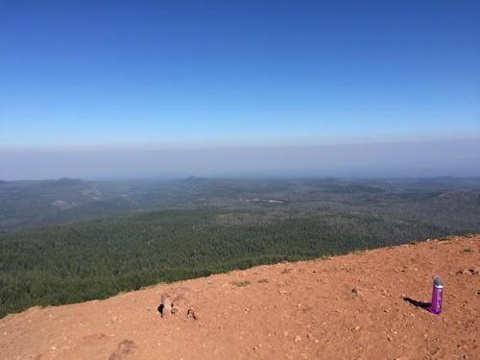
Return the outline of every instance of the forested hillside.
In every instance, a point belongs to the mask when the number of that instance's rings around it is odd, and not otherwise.
[[[259,183],[223,183],[224,189],[198,184],[194,202],[183,208],[137,212],[72,224],[1,232],[0,237],[0,316],[19,311],[34,305],[64,304],[99,298],[157,283],[201,276],[285,260],[307,259],[344,253],[356,250],[393,245],[434,237],[480,232],[480,191],[473,188],[432,189],[405,182],[398,183],[374,182],[368,184],[331,181],[277,182],[264,187]],[[215,189],[208,197],[207,189]]]
[[[423,179],[384,179],[380,180],[358,179],[285,179],[267,180],[209,179],[192,177],[178,180],[85,181],[67,178],[56,180],[34,181],[16,181],[0,182],[0,230],[7,231],[51,225],[58,225],[147,210],[172,209],[194,209],[200,207],[255,209],[264,206],[282,205],[280,209],[305,209],[315,211],[319,209],[353,211],[378,212],[404,210],[401,204],[408,204],[408,212],[414,212],[414,218],[426,212],[418,206],[428,206],[429,212],[439,210],[448,212],[447,217],[459,213],[450,207],[460,204],[462,219],[464,215],[471,217],[470,209],[462,209],[465,204],[479,204],[480,178],[453,178],[447,177]]]

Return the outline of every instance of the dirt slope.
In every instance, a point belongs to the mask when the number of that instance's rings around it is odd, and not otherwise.
[[[20,314],[11,315],[0,320],[0,358],[5,359],[185,359],[480,359],[480,235],[443,241],[433,240],[411,245],[376,250],[316,261],[277,264],[166,285],[160,285],[136,292],[119,295],[106,300],[49,308],[32,308]],[[445,283],[444,310],[441,315],[435,315],[402,299],[408,297],[415,301],[429,301],[431,294],[431,276],[439,274]],[[163,319],[156,310],[164,293],[179,298],[174,304],[178,312]],[[194,309],[196,320],[186,315],[189,308]]]

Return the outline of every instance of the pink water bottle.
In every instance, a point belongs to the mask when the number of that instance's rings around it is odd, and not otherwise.
[[[434,314],[440,314],[442,310],[443,292],[443,285],[441,279],[437,276],[435,276],[433,280],[433,288],[431,304],[429,308],[429,311]]]

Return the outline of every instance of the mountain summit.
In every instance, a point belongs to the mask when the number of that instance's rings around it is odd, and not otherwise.
[[[0,320],[0,353],[6,359],[291,359],[475,359],[480,352],[480,277],[479,273],[480,235],[433,240],[312,261],[276,264],[170,284],[162,284],[103,300],[63,306],[42,308],[35,307],[19,314],[10,315]],[[444,284],[444,309],[440,315],[430,314],[421,304],[430,301],[433,275],[441,276]],[[168,303],[169,316],[161,316],[159,310],[166,307]]]

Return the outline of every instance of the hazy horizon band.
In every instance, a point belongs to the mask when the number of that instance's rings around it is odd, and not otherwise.
[[[358,177],[451,176],[480,176],[480,137],[462,140],[393,142],[387,143],[340,144],[300,146],[268,146],[183,149],[127,148],[56,149],[0,149],[0,180],[51,179],[64,177],[85,178],[143,177],[147,176],[170,177],[197,176],[237,177],[340,176]]]

